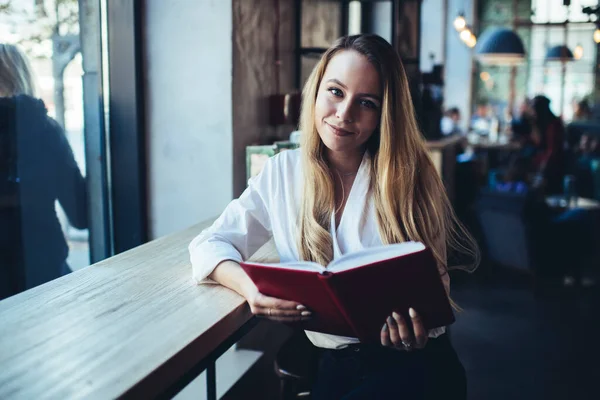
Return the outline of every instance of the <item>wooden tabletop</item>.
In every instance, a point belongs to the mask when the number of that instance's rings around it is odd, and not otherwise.
[[[429,150],[436,150],[443,149],[449,146],[454,145],[464,140],[466,140],[464,136],[456,134],[436,140],[430,140],[426,141],[426,145]]]
[[[185,372],[211,352],[228,336],[244,325],[252,316],[243,298],[228,289],[214,285],[198,285],[193,281],[187,246],[191,239],[212,221],[208,221],[176,234],[149,243],[7,299],[0,301],[0,399],[83,398],[114,398],[139,388],[141,393],[160,393],[173,384]]]
[[[499,140],[495,141],[491,141],[486,137],[481,137],[480,135],[471,133],[466,136],[467,142],[469,146],[475,149],[482,150],[505,150],[507,151],[518,150],[522,147],[520,143],[513,141]]]

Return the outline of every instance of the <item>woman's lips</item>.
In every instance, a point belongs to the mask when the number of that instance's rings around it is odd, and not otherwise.
[[[335,135],[341,137],[349,136],[354,134],[353,132],[337,127],[326,122],[325,123],[330,129],[333,133]]]

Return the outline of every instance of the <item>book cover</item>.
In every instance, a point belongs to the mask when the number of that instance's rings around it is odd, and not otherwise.
[[[411,306],[420,314],[426,330],[454,323],[454,316],[434,258],[430,250],[420,243],[408,242],[400,244],[376,247],[345,255],[324,267],[315,263],[301,262],[274,264],[242,263],[242,267],[264,295],[300,302],[313,312],[313,317],[310,321],[291,324],[295,327],[313,331],[358,338],[363,342],[379,342],[381,329],[387,317],[394,311],[399,312],[410,323],[408,310]]]

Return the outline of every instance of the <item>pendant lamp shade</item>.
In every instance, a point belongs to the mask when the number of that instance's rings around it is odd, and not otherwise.
[[[516,65],[525,61],[525,49],[522,41],[518,35],[512,30],[504,28],[497,28],[484,32],[480,39],[476,51],[476,57],[482,64],[503,65]]]
[[[559,45],[549,48],[545,56],[546,61],[555,61],[568,62],[574,60],[574,55],[568,47],[564,45]]]

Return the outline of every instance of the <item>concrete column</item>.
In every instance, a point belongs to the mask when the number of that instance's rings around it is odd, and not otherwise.
[[[148,157],[149,237],[152,239],[184,228],[202,220],[219,215],[232,198],[233,161],[232,156],[233,137],[232,124],[232,0],[174,0],[167,2],[160,0],[146,0],[144,10],[144,48]]]

